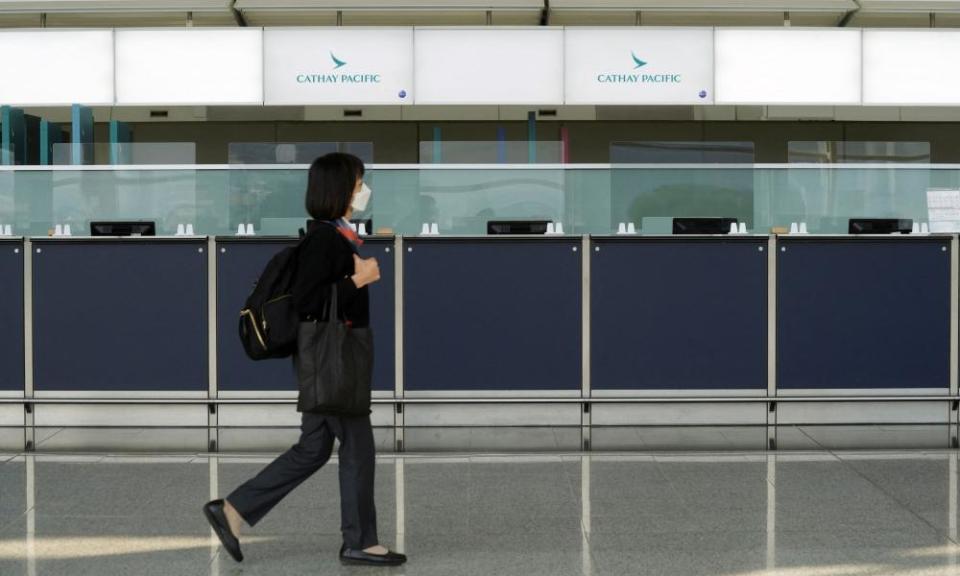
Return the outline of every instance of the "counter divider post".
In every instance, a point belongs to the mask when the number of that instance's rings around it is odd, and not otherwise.
[[[29,452],[35,450],[35,415],[31,401],[34,397],[33,342],[33,244],[30,238],[25,237],[23,247],[23,264],[24,350],[24,450]]]
[[[591,249],[592,240],[590,234],[584,234],[582,238],[581,255],[581,315],[582,387],[581,391],[583,400],[581,412],[581,422],[582,450],[590,451],[591,439],[592,412],[589,400],[592,395],[591,386],[591,341],[590,337],[591,317],[590,310],[591,268],[590,264],[593,253]]]
[[[777,406],[776,402],[777,392],[777,276],[778,238],[776,234],[769,234],[767,242],[767,381],[767,394],[768,400],[766,413],[768,438],[767,445],[769,449],[776,449],[777,423]]]
[[[209,402],[207,411],[208,423],[208,451],[213,452],[219,451],[218,432],[218,419],[219,407],[216,402],[218,395],[217,348],[217,244],[215,236],[210,235],[206,238],[207,260],[208,315],[207,322],[208,344],[208,398]]]
[[[397,452],[403,452],[405,407],[403,403],[404,393],[404,364],[403,360],[404,330],[403,297],[404,287],[403,272],[405,255],[403,235],[397,234],[394,241],[394,274],[395,342],[395,377],[394,402],[393,406],[395,447]]]

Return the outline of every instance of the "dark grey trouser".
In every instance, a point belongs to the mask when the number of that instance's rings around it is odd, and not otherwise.
[[[226,498],[250,526],[254,526],[285,496],[325,464],[330,458],[335,437],[340,440],[339,455],[339,474],[341,505],[341,527],[344,544],[349,548],[364,549],[378,544],[374,498],[375,450],[372,427],[368,416],[334,416],[303,413],[299,441],[267,466],[253,478],[237,488]]]

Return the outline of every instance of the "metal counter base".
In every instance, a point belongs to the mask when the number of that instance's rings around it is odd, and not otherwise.
[[[957,447],[959,398],[951,395],[811,396],[782,397],[707,397],[589,398],[374,398],[371,417],[382,449],[403,452],[426,443],[434,450],[455,452],[473,446],[470,430],[481,430],[508,438],[511,431],[524,430],[529,436],[522,441],[509,443],[500,448],[536,449],[538,437],[547,438],[557,449],[589,451],[595,449],[595,437],[605,447],[612,429],[747,429],[765,435],[765,449],[777,449],[781,431],[807,426],[846,427],[891,427],[915,426],[943,428],[946,447]],[[190,451],[233,451],[249,445],[267,449],[279,438],[295,441],[300,417],[293,398],[59,398],[50,397],[29,399],[0,398],[0,450],[29,451],[61,448],[47,436],[51,430],[83,430],[91,446],[84,446],[81,440],[64,444],[61,449],[74,450],[108,447],[99,437],[120,439],[110,448],[121,451],[183,450]],[[172,445],[157,443],[148,430],[172,436]]]

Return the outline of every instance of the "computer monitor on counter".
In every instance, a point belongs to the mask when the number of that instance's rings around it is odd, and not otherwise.
[[[907,234],[911,233],[913,225],[912,219],[880,218],[850,218],[848,224],[848,234]]]
[[[156,236],[156,227],[154,221],[99,221],[90,223],[91,236]]]
[[[673,218],[672,232],[676,235],[707,235],[728,234],[732,226],[739,222],[736,218],[715,217],[696,217],[692,218]]]

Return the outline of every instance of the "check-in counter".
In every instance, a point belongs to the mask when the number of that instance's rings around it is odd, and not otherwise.
[[[289,391],[292,395],[296,390],[296,384],[290,359],[276,359],[253,361],[246,356],[238,336],[239,311],[270,258],[284,248],[295,244],[297,240],[290,238],[218,237],[216,259],[217,311],[217,387],[219,392],[260,391]]]
[[[23,398],[25,389],[24,334],[24,276],[23,241],[19,238],[2,238],[0,242],[0,398],[9,399]],[[11,403],[0,403],[0,450],[13,450],[18,451],[24,447],[24,433],[16,428],[25,425],[25,412],[22,403]]]
[[[492,237],[421,237],[404,239],[403,270],[403,326],[404,390],[410,393],[497,393],[508,394],[579,393],[581,386],[581,263],[582,237]]]
[[[370,287],[372,328],[375,334],[374,425],[406,427],[408,435],[423,427],[540,425],[551,426],[941,422],[948,421],[956,318],[956,238],[949,236],[628,236],[367,237],[360,253],[380,262],[381,281]],[[198,427],[297,426],[296,385],[290,359],[254,362],[246,357],[237,338],[238,312],[269,258],[296,239],[285,237],[45,238],[0,240],[0,396],[8,396],[4,410],[23,418],[23,396],[32,375],[35,426],[194,426]],[[214,390],[217,411],[206,405]]]
[[[208,311],[207,242],[205,238],[72,238],[36,238],[32,244],[33,378],[36,393],[149,392],[208,392]]]
[[[22,396],[24,388],[24,279],[23,240],[18,239],[0,239],[0,328],[0,390],[0,394],[14,394]]]
[[[951,341],[951,314],[956,312],[951,303],[951,236],[794,236],[778,238],[777,267],[777,387],[779,395],[842,395],[846,396],[947,394],[950,387]],[[779,422],[814,422],[837,408],[811,403],[783,404]],[[913,413],[903,413],[899,418],[917,422],[942,421],[948,417],[942,403],[916,404]],[[864,411],[862,406],[850,406],[850,412]],[[835,413],[830,418],[850,420]]]
[[[297,243],[293,238],[225,237],[217,239],[217,389],[222,392],[296,392],[296,383],[290,358],[254,362],[246,356],[238,336],[238,314],[257,279],[270,259],[283,248]],[[381,272],[381,281],[369,286],[372,327],[375,339],[373,390],[393,392],[395,387],[394,288],[394,237],[367,237],[359,252],[362,257],[377,257]]]
[[[767,308],[769,239],[765,236],[604,236],[592,238],[590,257],[590,387],[593,397],[658,396],[759,396],[767,394]],[[597,424],[621,424],[629,422],[666,423],[680,419],[680,412],[692,410],[689,406],[595,404],[593,422]],[[704,417],[715,422],[744,423],[765,423],[764,405],[726,403],[710,407]]]
[[[291,358],[254,361],[246,356],[238,336],[239,311],[270,258],[285,247],[294,245],[298,240],[288,237],[219,237],[217,241],[217,298],[217,390],[220,398],[241,398],[249,400],[285,398],[292,401],[297,396],[297,386]],[[395,239],[391,236],[365,237],[360,251],[361,258],[376,257],[381,271],[381,280],[369,287],[371,326],[374,336],[374,370],[372,387],[374,397],[392,397],[395,389]],[[292,403],[268,405],[250,404],[221,405],[217,422],[222,426],[298,426],[300,417]],[[372,407],[372,421],[375,426],[393,426],[393,409],[390,405],[376,404]],[[233,439],[232,431],[221,435],[221,442],[228,446]]]

